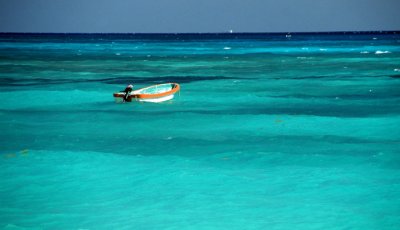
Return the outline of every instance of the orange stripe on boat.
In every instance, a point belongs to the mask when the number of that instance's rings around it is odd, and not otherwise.
[[[173,85],[173,87],[170,91],[162,92],[164,93],[152,94],[135,94],[131,95],[131,97],[136,98],[146,99],[157,98],[168,96],[174,94],[180,90],[180,85],[176,83],[166,83],[164,84],[158,84],[161,85],[169,84]],[[150,86],[153,87],[155,86]]]
[[[172,89],[168,91],[162,93],[152,94],[131,94],[128,99],[136,98],[143,99],[147,99],[158,98],[168,96],[174,94],[180,90],[180,85],[176,83],[163,83],[165,84],[160,84],[154,85],[140,89],[134,91],[136,91],[143,90],[149,88],[164,85],[170,84],[172,85]],[[115,97],[124,97],[125,93],[121,92],[119,92],[112,95]]]

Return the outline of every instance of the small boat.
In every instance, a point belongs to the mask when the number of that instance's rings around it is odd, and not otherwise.
[[[135,101],[148,102],[156,102],[154,103],[170,100],[174,97],[174,94],[178,92],[180,89],[180,85],[176,83],[166,83],[162,84],[158,84],[147,87],[132,91],[129,96],[127,100],[127,102]],[[116,103],[122,103],[124,98],[125,94],[124,92],[118,92],[113,94]]]

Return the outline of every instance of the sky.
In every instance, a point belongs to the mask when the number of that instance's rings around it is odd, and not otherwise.
[[[0,32],[17,32],[90,33],[196,33],[235,32],[316,32],[339,31],[375,31],[400,30],[400,0],[0,0]]]

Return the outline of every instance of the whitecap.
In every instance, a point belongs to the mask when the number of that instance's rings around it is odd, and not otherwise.
[[[226,50],[230,50],[232,48],[230,47],[225,47],[222,49]]]
[[[395,72],[400,72],[400,69],[394,69]]]
[[[381,51],[379,50],[374,53],[376,54],[387,54],[392,52],[389,51]]]
[[[327,51],[327,49],[321,48],[321,49],[318,50],[322,51]]]
[[[120,56],[122,54],[120,53],[115,53],[115,55]]]

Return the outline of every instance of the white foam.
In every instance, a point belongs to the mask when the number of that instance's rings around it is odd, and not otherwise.
[[[226,50],[230,50],[232,48],[230,47],[225,47],[222,49]]]
[[[389,51],[381,51],[379,50],[374,53],[376,54],[387,54],[392,52]]]
[[[115,53],[115,55],[120,56],[122,54],[120,53]]]
[[[394,69],[395,72],[400,72],[400,69]]]

